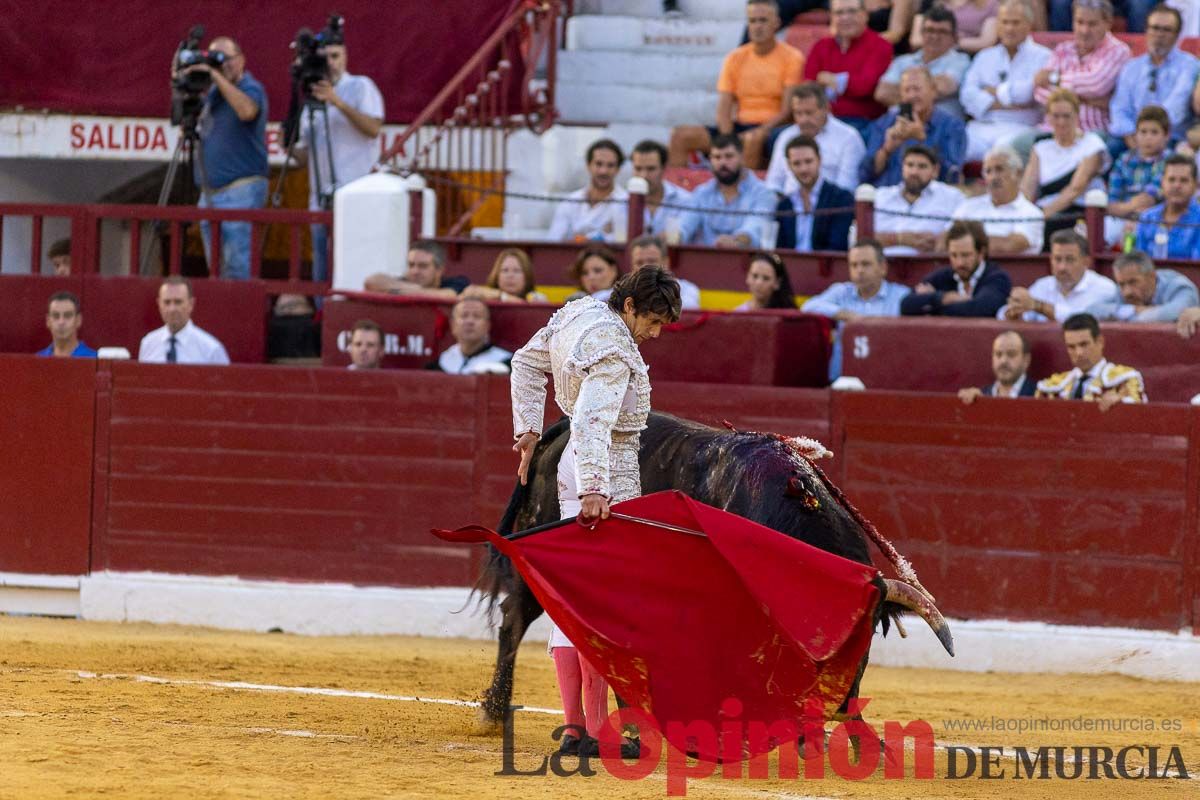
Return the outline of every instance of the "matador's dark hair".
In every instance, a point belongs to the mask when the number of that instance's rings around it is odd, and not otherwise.
[[[677,321],[681,314],[681,300],[679,283],[668,269],[657,265],[647,265],[636,271],[625,275],[613,285],[608,302],[611,308],[618,313],[623,312],[626,298],[633,298],[634,313],[640,315],[655,314],[671,322]]]

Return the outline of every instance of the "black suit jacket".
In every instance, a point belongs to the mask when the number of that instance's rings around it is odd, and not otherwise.
[[[1032,397],[1036,394],[1037,382],[1027,372],[1024,381],[1018,394],[1018,397]],[[984,396],[993,396],[993,384],[989,384],[980,388]]]
[[[849,229],[854,220],[853,208],[855,203],[852,193],[826,180],[818,193],[815,210],[849,208],[847,212],[831,214],[821,214],[813,216],[811,243],[813,251],[845,251],[848,247]],[[779,228],[776,243],[777,249],[796,249],[795,217],[787,213],[795,210],[790,198],[785,197],[779,202],[777,209]]]
[[[992,318],[1007,301],[1012,285],[1011,277],[992,262],[985,262],[985,268],[973,291],[971,299],[963,302],[943,305],[941,301],[943,292],[957,292],[957,286],[953,269],[946,267],[935,271],[922,278],[921,282],[931,284],[937,291],[930,293],[911,293],[901,301],[901,315],[937,315]]]

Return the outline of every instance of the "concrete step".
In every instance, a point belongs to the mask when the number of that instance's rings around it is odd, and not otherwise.
[[[564,120],[596,122],[627,122],[667,126],[686,124],[706,124],[715,117],[717,94],[715,90],[673,90],[633,86],[578,83],[559,80],[556,99]]]
[[[577,0],[575,7],[577,15],[590,14],[655,18],[663,18],[662,0]],[[678,7],[684,17],[708,19],[734,20],[743,24],[746,16],[745,3],[730,0],[680,0]]]
[[[587,50],[560,52],[558,62],[558,81],[574,84],[624,85],[679,90],[714,90],[724,58],[724,54],[696,54]]]
[[[740,43],[744,25],[738,21],[647,18],[627,16],[604,16],[586,15],[573,17],[568,21],[566,41],[568,50],[617,50],[687,54],[726,54]]]

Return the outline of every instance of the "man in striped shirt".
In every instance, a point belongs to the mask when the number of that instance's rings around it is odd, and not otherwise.
[[[1073,7],[1073,40],[1061,43],[1055,48],[1049,61],[1034,77],[1034,99],[1044,107],[1051,92],[1060,87],[1070,88],[1081,99],[1080,124],[1085,132],[1097,131],[1102,134],[1107,130],[1109,119],[1109,103],[1122,68],[1131,57],[1131,49],[1111,33],[1113,10],[1110,0],[1075,0]]]

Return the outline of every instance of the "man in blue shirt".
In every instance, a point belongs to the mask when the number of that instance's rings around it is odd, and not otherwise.
[[[939,180],[948,184],[959,184],[966,145],[965,125],[963,121],[944,111],[935,107],[936,89],[933,77],[925,66],[913,66],[903,72],[900,79],[900,106],[871,123],[867,136],[867,149],[860,168],[860,181],[882,187],[901,183],[902,155],[912,144],[922,144],[934,150],[939,155],[940,167]]]
[[[773,228],[777,197],[769,187],[743,166],[741,141],[736,134],[720,134],[713,139],[709,154],[714,178],[697,187],[692,194],[692,209],[680,219],[680,241],[718,247],[760,248],[771,244],[763,234],[769,228]],[[722,213],[729,211],[741,213]]]
[[[1197,166],[1192,158],[1177,153],[1166,160],[1162,182],[1163,202],[1143,212],[1138,224],[1136,236],[1136,248],[1150,255],[1152,259],[1200,259],[1200,205],[1194,197],[1197,187]]]
[[[268,190],[268,166],[266,141],[267,99],[264,88],[245,68],[245,56],[235,41],[228,37],[218,37],[210,43],[209,50],[223,52],[225,60],[218,70],[202,63],[189,67],[187,71],[206,71],[212,76],[213,86],[209,91],[199,122],[202,163],[195,166],[195,181],[201,188],[200,207],[222,209],[261,208],[265,203]],[[249,276],[251,224],[223,222],[221,226],[221,277],[246,280]],[[218,274],[210,248],[209,223],[201,222],[201,231],[210,274]]]
[[[52,295],[49,300],[46,324],[53,338],[52,344],[37,353],[39,357],[96,357],[97,352],[79,340],[78,333],[82,323],[79,298],[72,293],[63,291]]]
[[[1150,104],[1164,108],[1170,119],[1171,141],[1184,139],[1189,118],[1192,92],[1200,66],[1200,60],[1176,47],[1181,31],[1181,14],[1175,9],[1164,5],[1155,8],[1149,17],[1146,36],[1147,53],[1127,62],[1121,70],[1110,104],[1109,145],[1114,158],[1126,149],[1135,147],[1134,139],[1139,111]]]
[[[1113,275],[1121,292],[1123,303],[1116,308],[1115,318],[1119,320],[1141,322],[1176,322],[1185,309],[1200,306],[1200,295],[1195,284],[1182,274],[1170,269],[1156,269],[1152,260],[1143,252],[1135,250],[1118,256],[1112,264]]]
[[[901,301],[910,293],[908,287],[885,280],[888,268],[882,245],[875,239],[859,239],[848,251],[848,268],[850,281],[833,284],[818,295],[810,298],[800,307],[803,312],[825,315],[839,324],[834,339],[829,374],[831,382],[841,376],[842,369],[841,324],[868,316],[896,317],[900,315]]]

